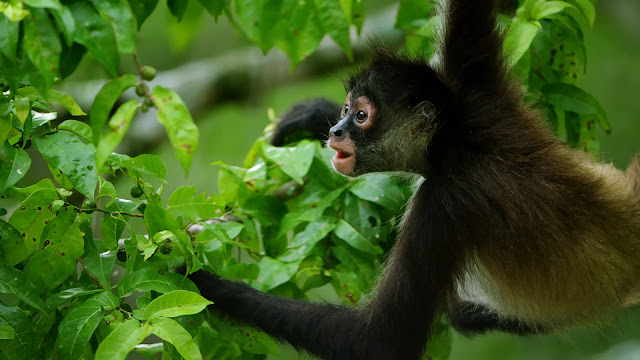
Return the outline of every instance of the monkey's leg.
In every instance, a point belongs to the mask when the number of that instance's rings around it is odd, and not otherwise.
[[[467,336],[471,335],[480,334],[489,331],[499,331],[524,336],[545,333],[544,327],[538,325],[526,323],[519,320],[500,316],[494,311],[483,305],[469,302],[462,302],[449,312],[449,316],[451,324],[456,330]]]

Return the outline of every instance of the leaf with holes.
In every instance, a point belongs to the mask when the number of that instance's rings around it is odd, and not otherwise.
[[[35,147],[43,156],[51,168],[65,176],[77,190],[91,201],[94,201],[94,194],[98,181],[98,177],[95,165],[95,147],[91,144],[86,144],[77,136],[68,132],[60,131],[55,133],[41,136],[34,136],[33,141]]]
[[[542,91],[549,103],[566,111],[571,111],[583,115],[593,115],[597,118],[602,129],[607,132],[611,132],[611,127],[605,111],[599,102],[592,95],[573,85],[562,83],[552,83],[543,87]]]
[[[1,226],[11,236],[2,237],[2,245],[5,252],[6,260],[7,264],[12,266],[22,261],[34,251],[40,242],[41,235],[46,224],[56,216],[49,208],[49,204],[58,198],[56,191],[45,188],[41,188],[29,196],[18,206],[9,219],[9,227]],[[16,233],[20,238],[15,237]]]
[[[76,271],[77,258],[83,254],[84,250],[84,242],[82,234],[77,223],[75,223],[76,213],[71,209],[67,209],[59,212],[56,218],[52,219],[45,227],[42,233],[42,238],[40,242],[40,248],[35,251],[26,261],[24,272],[28,279],[41,289],[51,289],[63,282],[68,277]]]

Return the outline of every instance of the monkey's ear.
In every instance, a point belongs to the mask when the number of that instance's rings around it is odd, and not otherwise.
[[[412,136],[417,137],[421,135],[428,134],[434,129],[435,125],[435,120],[438,114],[437,109],[434,104],[428,101],[422,101],[414,107],[414,112],[416,121],[412,128]]]

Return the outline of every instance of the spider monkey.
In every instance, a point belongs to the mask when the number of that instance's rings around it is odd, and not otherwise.
[[[297,119],[280,125],[273,142],[296,129],[309,129],[318,134],[331,115],[341,113],[329,131],[328,146],[338,151],[332,161],[335,169],[349,177],[376,171],[400,171],[417,173],[425,177],[408,206],[401,229],[377,285],[369,300],[359,308],[292,300],[273,296],[202,270],[189,275],[205,297],[215,302],[213,307],[324,359],[418,360],[425,347],[435,319],[445,314],[456,329],[467,334],[496,330],[522,335],[550,332],[584,322],[595,321],[640,300],[640,156],[624,172],[592,160],[589,155],[571,149],[554,137],[540,113],[525,104],[517,82],[509,76],[502,53],[502,39],[496,28],[496,0],[450,0],[443,8],[446,19],[437,65],[377,49],[369,66],[346,81],[347,98],[340,111],[331,102],[314,102],[315,109],[304,116],[304,106],[294,109]]]

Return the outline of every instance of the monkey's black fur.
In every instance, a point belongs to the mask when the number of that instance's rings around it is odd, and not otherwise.
[[[498,330],[524,335],[572,325],[577,322],[597,318],[622,305],[639,284],[640,259],[640,159],[631,165],[626,174],[595,162],[565,146],[552,135],[537,112],[524,105],[517,83],[510,79],[503,64],[501,36],[497,33],[495,0],[449,0],[446,9],[446,22],[438,61],[433,67],[425,62],[376,50],[371,65],[351,78],[345,86],[350,95],[350,107],[373,104],[370,124],[354,122],[355,112],[346,110],[336,127],[349,133],[344,139],[336,139],[334,146],[353,149],[354,153],[338,150],[339,160],[354,156],[353,174],[387,170],[416,171],[425,177],[407,209],[402,227],[371,300],[359,308],[296,301],[273,296],[201,270],[189,276],[215,308],[324,359],[419,360],[437,316],[448,314],[455,328],[470,333]],[[334,104],[324,101],[293,109],[278,128],[273,144],[282,144],[288,132],[304,128],[326,135],[325,119],[333,125],[339,112]],[[461,291],[469,278],[486,286],[480,293],[472,287],[471,295],[496,301],[494,306],[463,300]]]

